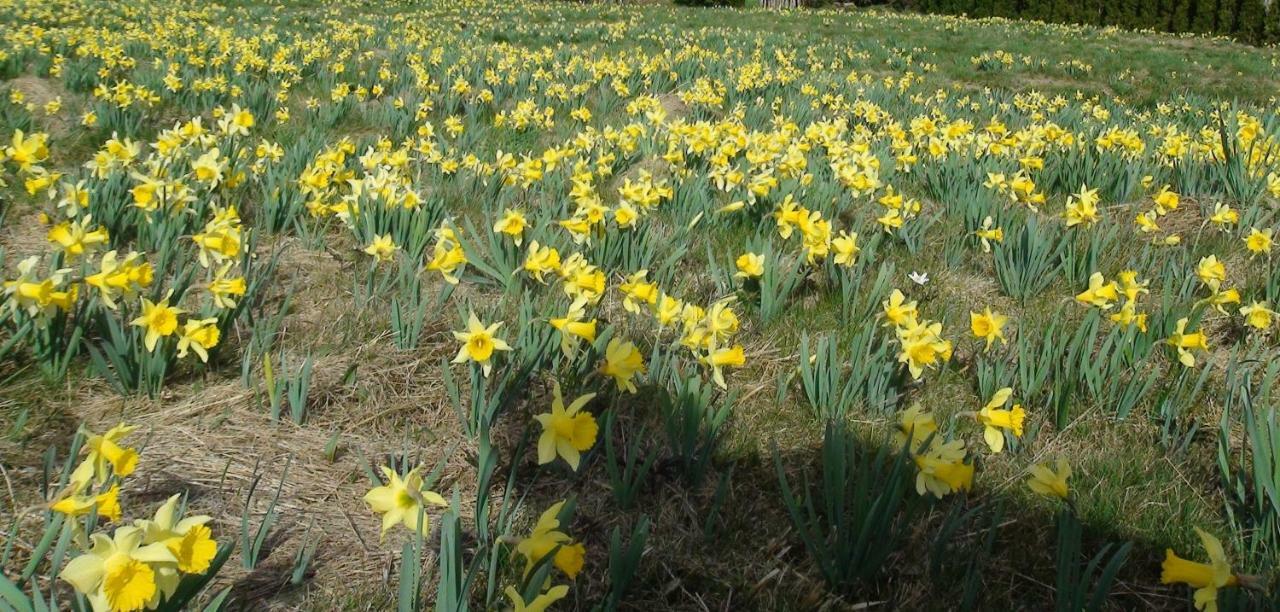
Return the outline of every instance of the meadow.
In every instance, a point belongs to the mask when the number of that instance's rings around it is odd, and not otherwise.
[[[792,11],[490,0],[244,1],[0,0],[0,507],[0,608],[20,610],[710,610],[1273,609],[1280,545],[1280,272],[1273,243],[1280,205],[1279,51],[1200,36],[853,9]]]

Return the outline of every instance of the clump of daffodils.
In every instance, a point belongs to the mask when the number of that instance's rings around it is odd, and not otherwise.
[[[974,474],[974,464],[965,461],[966,453],[963,440],[942,441],[933,414],[916,405],[903,412],[900,416],[896,441],[898,445],[905,445],[917,469],[916,490],[919,495],[931,494],[937,499],[953,493],[971,490]]]
[[[920,379],[927,367],[935,367],[950,360],[953,351],[951,342],[942,337],[942,323],[920,318],[916,301],[907,301],[905,295],[896,288],[882,304],[882,315],[885,320],[885,324],[893,327],[900,346],[898,361],[906,365],[913,379]]]
[[[71,523],[84,552],[67,563],[59,575],[87,600],[95,612],[117,612],[155,609],[173,598],[185,576],[200,575],[218,569],[212,565],[220,549],[208,525],[210,516],[183,516],[181,494],[167,498],[150,519],[137,519],[130,525],[119,525],[110,533],[92,533],[85,542],[80,520]],[[119,483],[137,467],[138,455],[134,449],[123,445],[123,439],[134,429],[122,424],[103,434],[86,433],[86,457],[72,473],[70,482],[51,504],[51,510],[78,518],[93,510],[100,519],[119,522],[122,516],[119,500]],[[95,494],[92,490],[95,484],[106,492]]]

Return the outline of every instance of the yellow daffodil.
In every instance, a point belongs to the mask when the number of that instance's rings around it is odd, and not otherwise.
[[[1197,265],[1196,274],[1201,281],[1213,291],[1217,291],[1226,277],[1226,272],[1225,265],[1214,255],[1210,255],[1201,259]]]
[[[1249,235],[1244,238],[1245,245],[1251,256],[1264,255],[1270,255],[1273,243],[1273,231],[1270,227],[1260,230],[1257,228],[1251,228]]]
[[[1003,327],[1008,321],[1008,317],[994,312],[988,307],[981,313],[970,312],[971,330],[975,337],[986,341],[985,350],[989,351],[995,341],[999,340],[1002,344],[1007,342],[1003,334]]]
[[[1271,327],[1277,313],[1269,308],[1266,301],[1255,301],[1251,304],[1243,307],[1239,309],[1239,314],[1244,317],[1247,324],[1257,330],[1265,330]]]
[[[400,248],[394,243],[391,234],[381,235],[382,236],[375,235],[373,240],[362,250],[367,254],[371,255],[379,262],[390,262]]]
[[[558,585],[550,588],[545,592],[538,595],[531,601],[526,602],[514,586],[508,586],[503,593],[512,601],[513,612],[545,612],[556,602],[567,596],[570,588],[566,585]]]
[[[1054,497],[1065,500],[1068,496],[1069,492],[1068,480],[1072,472],[1066,458],[1057,458],[1056,463],[1056,470],[1048,464],[1034,465],[1030,467],[1031,476],[1027,482],[1028,487],[1035,493],[1049,497]]]
[[[1004,236],[1003,229],[999,227],[994,227],[994,221],[993,217],[988,215],[984,219],[979,229],[973,233],[979,238],[984,252],[991,253],[991,242],[1002,243]]]
[[[539,561],[555,550],[553,564],[573,580],[581,570],[585,561],[585,546],[580,543],[574,543],[571,537],[562,531],[559,516],[566,502],[562,501],[553,505],[541,514],[529,536],[520,540],[515,550],[525,558],[524,575],[528,575]]]
[[[169,297],[167,296],[156,304],[145,298],[142,299],[143,307],[142,314],[130,323],[145,330],[144,343],[148,351],[154,351],[160,338],[170,336],[178,330],[178,316],[186,311],[169,305]]]
[[[144,540],[146,544],[163,543],[176,559],[178,570],[185,574],[202,574],[208,569],[218,550],[217,542],[213,540],[211,531],[206,525],[213,517],[202,515],[192,516],[184,518],[180,517],[179,508],[180,495],[173,495],[156,512],[152,520],[135,520],[135,526],[144,531]]]
[[[628,391],[634,394],[637,390],[634,380],[636,374],[645,374],[645,368],[643,356],[633,343],[615,337],[611,339],[606,348],[605,357],[600,368],[601,373],[615,380],[618,391]]]
[[[1096,307],[1105,310],[1110,309],[1119,298],[1119,288],[1115,282],[1106,282],[1104,276],[1099,272],[1095,272],[1090,275],[1088,289],[1075,296],[1075,300],[1079,303]]]
[[[1022,435],[1025,412],[1021,406],[1015,403],[1011,409],[1002,409],[1008,402],[1012,394],[1012,388],[1006,387],[996,391],[992,398],[976,415],[978,422],[984,426],[984,440],[993,453],[1001,453],[1005,443],[1004,431],[1010,431],[1015,438]]]
[[[949,494],[960,491],[971,490],[974,473],[973,464],[965,462],[964,444],[962,439],[944,443],[934,443],[924,452],[912,455],[917,468],[916,490],[919,495],[931,494],[938,499]]]
[[[741,255],[735,260],[736,271],[733,277],[741,279],[749,279],[758,278],[764,274],[764,257],[758,254],[749,252]]]
[[[1216,537],[1198,528],[1195,528],[1209,558],[1209,563],[1196,562],[1181,558],[1170,549],[1166,549],[1166,555],[1161,567],[1161,582],[1165,584],[1185,584],[1195,589],[1194,600],[1196,609],[1208,612],[1216,612],[1218,589],[1238,585],[1239,580],[1232,570],[1221,543]]]
[[[559,383],[555,382],[553,389],[553,400],[550,413],[535,414],[534,419],[542,426],[542,432],[538,441],[538,464],[548,464],[558,456],[564,459],[573,470],[577,471],[581,452],[588,450],[594,445],[598,431],[598,427],[594,418],[589,412],[581,412],[582,408],[594,397],[596,393],[588,393],[577,398],[566,407],[563,400]]]
[[[723,367],[742,367],[745,363],[745,356],[743,347],[739,344],[729,348],[715,348],[714,343],[708,354],[701,360],[712,369],[712,377],[715,383],[722,388],[727,388],[723,373]]]
[[[93,479],[99,484],[104,483],[110,474],[122,478],[129,476],[137,466],[139,455],[133,448],[122,446],[123,438],[131,433],[136,428],[122,423],[99,435],[86,431],[85,448],[88,452],[84,464],[92,466]]]
[[[414,468],[402,477],[389,467],[384,466],[380,468],[389,483],[370,489],[363,498],[373,512],[382,514],[381,534],[383,538],[391,528],[402,524],[411,531],[424,536],[430,532],[428,517],[426,513],[426,505],[447,506],[445,499],[437,493],[426,489],[425,484],[419,472],[420,468]]]
[[[1098,205],[1100,199],[1098,195],[1098,189],[1089,189],[1083,184],[1078,194],[1069,197],[1064,215],[1067,227],[1082,225],[1086,227],[1093,225],[1099,220]]]
[[[544,275],[548,273],[559,273],[561,268],[561,261],[559,253],[554,247],[542,246],[536,241],[532,241],[522,268],[541,283],[545,283]]]
[[[144,531],[136,527],[124,526],[116,529],[112,538],[100,533],[91,535],[91,547],[89,551],[71,560],[63,569],[59,576],[88,599],[95,612],[132,612],[155,607],[160,599],[161,591],[157,584],[155,564],[172,564],[178,561],[164,543],[143,544]]]
[[[1184,317],[1178,320],[1175,333],[1165,341],[1175,349],[1179,360],[1186,368],[1195,367],[1196,363],[1194,351],[1208,351],[1207,337],[1202,331],[1190,332],[1186,330],[1189,320]]]
[[[498,329],[503,323],[499,322],[487,326],[481,323],[473,311],[469,315],[466,331],[453,331],[454,338],[461,342],[462,346],[454,359],[452,363],[462,363],[471,361],[480,365],[486,378],[490,373],[492,368],[492,358],[495,351],[511,351],[512,349],[504,340],[495,336]]]
[[[521,246],[524,231],[530,225],[522,212],[517,210],[507,209],[502,217],[493,227],[493,231],[504,234],[510,237],[517,246]]]
[[[94,509],[99,517],[103,517],[110,521],[119,521],[122,515],[122,511],[119,501],[119,485],[113,485],[103,492],[98,494],[84,494],[83,489],[88,487],[89,481],[82,483],[74,482],[68,488],[67,493],[49,506],[51,510],[72,517],[84,516]],[[79,485],[80,491],[73,490]]]
[[[185,358],[189,349],[194,351],[203,363],[208,361],[208,349],[215,347],[219,343],[220,333],[217,323],[218,319],[215,317],[202,319],[189,319],[184,323],[177,345],[177,357]]]
[[[908,327],[914,322],[918,314],[916,301],[907,302],[904,294],[899,289],[894,289],[887,300],[882,303],[882,309],[887,322],[883,325],[892,325],[899,328]]]

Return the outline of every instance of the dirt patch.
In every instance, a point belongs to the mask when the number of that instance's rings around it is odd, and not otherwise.
[[[75,125],[72,120],[68,118],[68,106],[74,96],[69,92],[55,79],[26,75],[14,79],[9,82],[10,87],[14,90],[22,92],[27,103],[33,104],[36,108],[35,114],[39,117],[44,128],[54,137],[60,137],[69,132]],[[61,100],[62,108],[57,114],[47,115],[44,111],[45,105],[54,100]]]
[[[4,274],[10,276],[18,263],[28,257],[42,255],[49,251],[49,243],[47,239],[48,228],[39,221],[39,212],[15,203],[15,209],[10,211],[0,231],[0,246],[4,251]]]
[[[667,121],[671,121],[687,117],[689,113],[688,105],[679,98],[677,94],[669,92],[661,95],[658,99],[660,106],[666,114]]]

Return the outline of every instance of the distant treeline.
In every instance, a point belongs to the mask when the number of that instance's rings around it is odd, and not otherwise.
[[[907,0],[888,3],[930,13],[965,14],[971,17],[987,17],[991,16],[1104,26],[1118,26],[1127,28],[1225,35],[1256,44],[1280,42],[1280,0]]]

